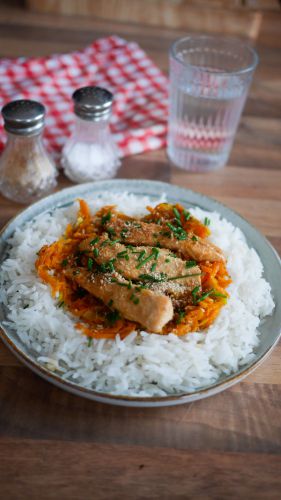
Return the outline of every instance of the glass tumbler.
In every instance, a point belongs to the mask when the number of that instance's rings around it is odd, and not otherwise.
[[[177,166],[189,171],[212,171],[224,166],[227,162],[255,68],[258,62],[258,57],[254,49],[237,39],[195,35],[178,40],[172,45],[170,53],[170,83],[168,137],[168,146],[167,150],[170,160]]]

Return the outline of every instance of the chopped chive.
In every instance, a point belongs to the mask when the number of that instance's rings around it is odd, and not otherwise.
[[[191,277],[201,276],[201,273],[196,273],[192,274],[188,274],[180,276],[173,277],[169,278],[167,278],[167,281],[170,281],[180,279]]]
[[[197,297],[198,292],[200,291],[200,287],[198,286],[194,288],[191,292],[192,297],[193,301],[193,303],[196,303]]]
[[[110,235],[115,236],[116,234],[115,230],[111,227],[107,228],[107,231]]]
[[[204,221],[204,225],[207,226],[209,226],[211,222],[209,218],[207,217],[205,217]]]
[[[180,324],[182,321],[185,315],[185,311],[180,310],[178,313],[178,317],[176,321],[177,324]]]
[[[154,247],[153,246],[152,251],[154,254],[156,260],[158,259],[159,255],[159,248]]]
[[[150,260],[154,258],[157,259],[159,255],[159,249],[157,248],[152,248],[151,254],[149,256],[142,260],[140,259],[141,255],[138,259],[139,263],[136,267],[136,269],[139,269],[144,265]]]
[[[117,257],[122,257],[127,254],[127,250],[123,250],[125,251],[122,251],[118,253],[117,252]]]
[[[227,295],[225,294],[223,294],[214,290],[212,293],[212,295],[216,296],[217,297],[227,298]]]
[[[164,273],[161,273],[160,277],[156,277],[148,274],[143,274],[139,275],[139,279],[145,281],[160,282],[164,281]]]
[[[91,246],[96,244],[99,240],[99,238],[97,237],[91,241],[90,244]]]
[[[110,243],[111,246],[113,246],[117,243],[121,241],[120,239],[114,239],[116,240],[112,240]]]
[[[173,211],[176,218],[177,219],[180,221],[181,221],[181,217],[179,212],[176,207],[173,207]]]
[[[108,212],[103,217],[102,215],[101,224],[104,225],[107,221],[108,223],[111,219],[111,215],[112,215],[110,211]]]
[[[181,240],[185,240],[187,236],[187,234],[185,230],[181,227],[177,227],[172,224],[168,222],[167,221],[167,225],[171,230],[177,239]]]
[[[62,260],[61,264],[63,267],[67,266],[68,262],[68,261],[69,260],[66,259]]]
[[[195,266],[197,265],[196,261],[192,260],[188,260],[190,261],[186,261],[185,266],[186,268],[190,268]]]
[[[113,301],[111,298],[110,301],[108,303],[108,307],[112,307],[113,303]]]
[[[184,209],[183,212],[184,217],[186,221],[190,219],[191,215],[188,211]]]
[[[139,302],[139,298],[138,298],[133,294],[129,297],[129,301],[130,300],[135,304],[137,305]]]
[[[89,270],[91,271],[93,267],[94,262],[92,258],[89,257],[88,259],[88,263],[87,264],[88,270]]]
[[[166,258],[165,261],[165,263],[167,263],[171,262],[169,258]]]
[[[91,347],[93,340],[93,338],[92,337],[88,337],[88,345],[87,343],[88,347]]]
[[[128,287],[128,284],[127,283],[119,282],[118,279],[112,277],[111,280],[112,283],[115,283],[119,285],[119,286]]]
[[[58,303],[58,307],[60,308],[63,307],[65,303],[63,302],[65,301],[61,301]]]
[[[191,239],[193,240],[191,241],[198,241],[198,237],[195,235],[193,235]]]
[[[215,291],[212,289],[202,294],[200,297],[196,298],[196,303],[198,303],[202,301],[213,293]]]
[[[132,282],[130,279],[127,286],[128,289],[132,289]]]
[[[106,314],[106,318],[109,324],[112,325],[120,318],[120,315],[118,311],[116,310],[112,311],[111,311]]]
[[[118,253],[117,254],[117,258],[120,259],[124,258],[125,259],[128,261],[129,260],[129,256],[127,252],[127,250],[123,250],[125,251],[122,251]]]
[[[156,268],[157,264],[155,263],[153,263],[150,269],[151,272],[154,272]]]
[[[167,221],[167,226],[172,230],[170,231],[176,232],[174,233],[178,232],[178,228],[170,223],[168,222]]]
[[[99,252],[98,248],[94,248],[93,253],[93,254],[96,258],[97,256],[98,258]]]
[[[140,251],[139,254],[138,261],[141,261],[146,254],[146,251],[144,250],[142,251]]]
[[[100,246],[103,247],[104,247],[109,244],[110,244],[110,240],[108,239],[107,239],[103,241]]]
[[[162,236],[171,237],[171,233],[168,231],[161,231],[160,233]]]

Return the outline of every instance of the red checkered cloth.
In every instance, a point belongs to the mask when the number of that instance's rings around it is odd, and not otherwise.
[[[4,59],[0,60],[0,107],[12,100],[24,98],[40,101],[47,107],[46,126],[44,135],[48,149],[57,157],[71,131],[74,117],[71,96],[76,88],[91,85],[105,87],[114,94],[114,101],[111,126],[122,156],[126,156],[160,148],[165,145],[167,124],[167,95],[168,83],[167,78],[136,43],[127,41],[115,36],[99,39],[83,50],[71,53],[38,58],[30,58]],[[0,129],[0,148],[4,146],[5,136],[2,123]]]

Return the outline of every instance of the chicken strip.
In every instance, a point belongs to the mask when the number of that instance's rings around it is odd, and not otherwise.
[[[68,278],[76,282],[80,286],[96,297],[100,299],[107,305],[110,303],[112,307],[120,312],[126,319],[140,323],[146,329],[151,332],[159,333],[168,321],[172,319],[174,311],[172,303],[170,298],[164,295],[158,294],[148,289],[144,289],[138,286],[131,284],[115,272],[114,275],[99,273],[93,273],[84,268],[68,268],[64,271]]]
[[[215,245],[191,233],[187,233],[184,231],[180,232],[176,227],[174,231],[167,225],[159,225],[155,223],[148,223],[137,220],[129,221],[124,220],[117,215],[113,214],[110,221],[104,225],[105,229],[111,231],[113,227],[116,238],[120,238],[123,243],[134,245],[158,246],[179,252],[185,258],[191,258],[197,261],[203,261],[207,260],[211,262],[225,260],[222,251]]]
[[[93,235],[82,242],[79,247],[80,251],[85,252],[86,250],[88,256],[92,256],[99,265],[105,264],[111,261],[114,268],[117,271],[124,277],[131,280],[141,280],[141,275],[148,274],[157,277],[165,276],[165,292],[180,295],[187,292],[187,290],[191,291],[196,287],[201,286],[201,269],[197,266],[187,267],[185,261],[172,254],[169,250],[152,247],[141,246],[137,247],[128,247],[115,241],[111,241],[105,232],[101,237],[97,238]]]

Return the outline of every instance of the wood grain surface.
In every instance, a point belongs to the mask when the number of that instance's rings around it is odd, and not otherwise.
[[[88,401],[66,393],[42,380],[22,365],[4,346],[0,343],[0,497],[4,499],[142,499],[183,499],[204,498],[279,499],[281,492],[281,345],[277,346],[266,362],[244,381],[230,389],[211,398],[183,406],[158,409],[136,409],[114,407]],[[227,167],[213,174],[191,174],[170,166],[164,150],[124,159],[118,177],[156,179],[187,187],[218,199],[244,216],[268,238],[281,253],[281,157],[280,144],[281,88],[280,39],[281,12],[274,6],[265,10],[255,39],[260,61]],[[178,30],[85,18],[27,13],[17,8],[1,7],[0,12],[0,56],[41,55],[78,49],[100,36],[114,33],[139,43],[165,72],[168,68],[167,52],[171,42],[185,33],[184,27]],[[23,207],[1,198],[0,203],[0,226],[4,224]],[[59,187],[67,186],[71,183],[61,176]]]

